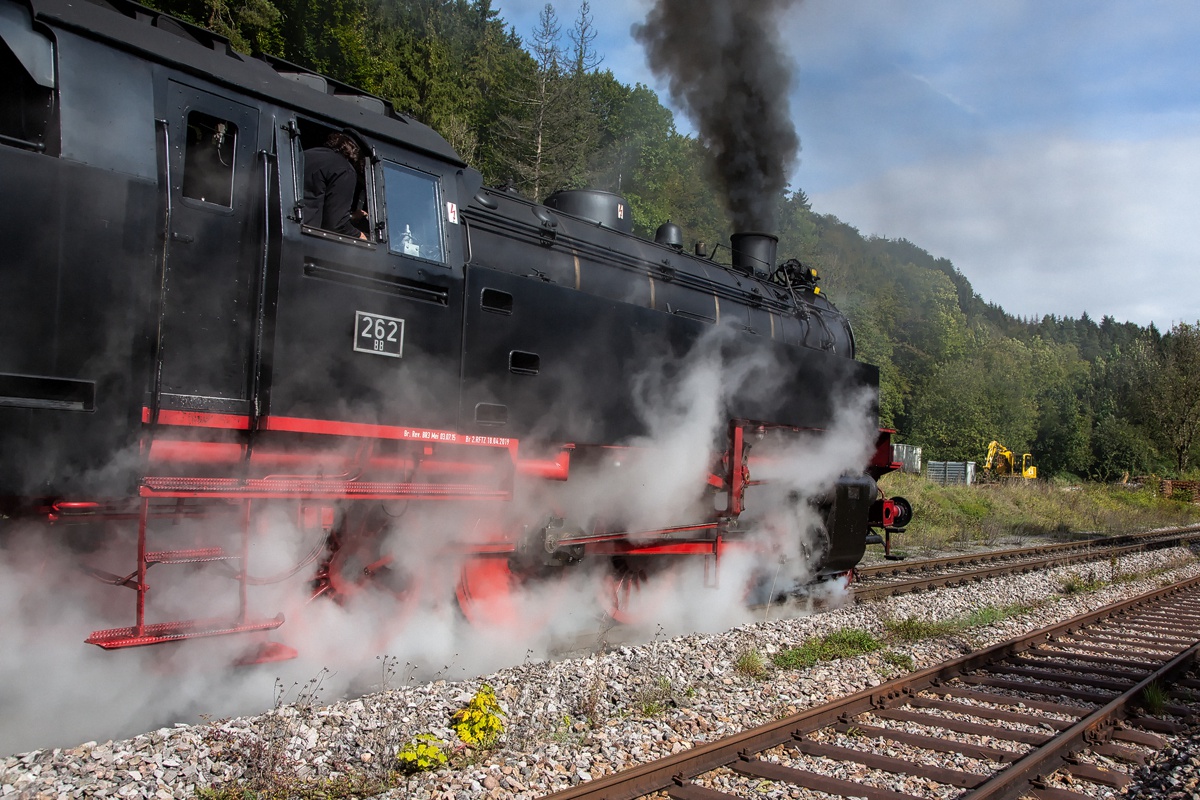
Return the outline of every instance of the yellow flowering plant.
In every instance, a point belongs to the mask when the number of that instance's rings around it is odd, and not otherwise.
[[[470,747],[486,749],[494,746],[504,731],[503,713],[493,688],[485,683],[464,707],[453,714],[451,718],[451,726],[462,741]]]

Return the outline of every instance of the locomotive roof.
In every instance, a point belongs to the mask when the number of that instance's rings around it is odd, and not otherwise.
[[[128,0],[27,0],[36,18],[48,24],[105,41],[115,46],[286,107],[318,116],[344,127],[350,127],[384,139],[394,140],[459,166],[467,166],[450,144],[431,128],[406,115],[396,112],[390,102],[312,71],[266,55],[250,56],[235,51],[225,37]]]

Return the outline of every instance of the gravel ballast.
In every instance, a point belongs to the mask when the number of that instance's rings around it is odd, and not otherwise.
[[[462,800],[469,798],[535,797],[713,740],[881,683],[900,674],[906,656],[917,670],[1200,573],[1200,566],[1186,549],[1127,555],[1117,566],[1121,575],[1148,575],[1087,592],[1059,595],[1065,577],[1094,568],[1074,566],[836,609],[801,617],[748,624],[720,634],[692,635],[622,647],[599,655],[515,666],[469,681],[440,681],[394,689],[325,706],[287,705],[263,715],[161,729],[128,740],[30,752],[0,759],[0,797],[193,797],[198,788],[229,784],[262,771],[285,771],[305,778],[385,771],[398,747],[428,732],[445,742],[457,742],[449,720],[485,682],[494,687],[505,713],[506,734],[489,753],[464,753],[447,744],[452,766],[411,776],[384,796],[398,798]],[[958,619],[981,607],[1034,606],[1033,611],[952,635],[913,642],[888,641],[884,651],[791,671],[770,666],[773,653],[842,628],[860,628],[884,639],[886,620],[914,617],[932,621]],[[1196,798],[1200,746],[1180,737],[1155,758],[1173,766],[1167,779],[1156,765],[1138,772],[1134,797]],[[747,666],[747,653],[761,654],[765,673],[755,676]],[[790,796],[783,788],[756,787],[754,797]],[[1106,576],[1109,563],[1093,569]],[[924,796],[940,796],[931,786]]]

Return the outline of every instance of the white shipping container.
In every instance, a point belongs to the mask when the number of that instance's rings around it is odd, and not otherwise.
[[[922,448],[919,446],[903,444],[893,444],[893,460],[902,463],[902,471],[908,473],[921,475],[922,469]]]

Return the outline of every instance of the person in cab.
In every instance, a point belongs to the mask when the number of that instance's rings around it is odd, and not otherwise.
[[[302,206],[304,224],[341,234],[353,238],[368,239],[363,230],[366,226],[365,212],[357,207],[357,200],[362,194],[361,189],[365,147],[361,139],[352,130],[331,133],[323,146],[305,150],[305,167],[304,196]]]

